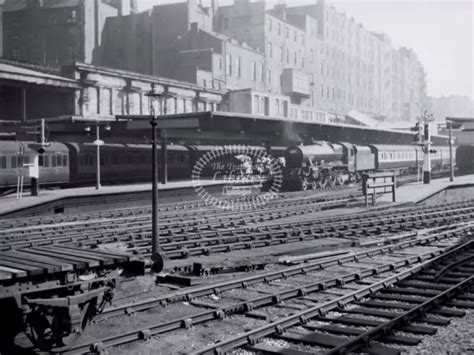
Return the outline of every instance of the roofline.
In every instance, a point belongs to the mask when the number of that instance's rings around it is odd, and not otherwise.
[[[71,66],[75,69],[93,71],[116,76],[123,78],[145,81],[152,83],[166,84],[181,88],[190,89],[198,91],[202,91],[220,95],[224,94],[226,92],[213,89],[204,88],[197,85],[193,83],[175,80],[162,77],[155,76],[129,71],[94,65],[81,62],[76,62]]]
[[[295,123],[302,124],[323,125],[342,128],[349,128],[360,129],[370,131],[379,131],[413,136],[416,133],[398,130],[381,129],[356,125],[331,123],[327,123],[296,119],[289,119],[286,117],[271,117],[240,113],[217,111],[203,111],[201,112],[194,112],[175,114],[162,115],[158,116],[158,120],[178,118],[195,118],[208,117],[212,119],[219,119],[219,117],[228,117],[258,120],[281,121],[279,122],[290,124]],[[130,120],[150,120],[151,115],[115,115],[117,121]],[[448,139],[450,137],[443,135],[432,135],[433,137],[444,138]]]

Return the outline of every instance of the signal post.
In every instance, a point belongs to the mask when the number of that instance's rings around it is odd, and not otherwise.
[[[433,115],[427,113],[425,109],[423,116],[419,117],[415,127],[410,130],[417,132],[414,138],[415,144],[421,146],[424,154],[423,165],[423,183],[428,185],[431,181],[431,163],[430,154],[437,152],[431,149],[430,122],[434,121]]]
[[[29,147],[34,150],[35,154],[33,159],[33,163],[29,164],[28,163],[30,179],[31,187],[31,196],[39,196],[39,157],[45,152],[45,148],[51,144],[46,141],[46,133],[45,120],[41,118],[41,126],[40,137],[39,142],[33,144]]]
[[[428,185],[431,181],[431,162],[430,155],[431,151],[430,146],[431,148],[430,131],[430,121],[431,115],[427,115],[426,110],[423,119],[423,128],[424,132],[423,137],[424,138],[423,143],[424,160],[423,165],[423,183]]]

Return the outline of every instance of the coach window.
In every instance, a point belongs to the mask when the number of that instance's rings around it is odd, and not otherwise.
[[[7,167],[7,160],[6,156],[1,156],[0,159],[0,168],[2,169],[6,169]]]
[[[60,154],[56,155],[57,166],[61,166],[63,165],[62,162],[62,156],[63,155]]]
[[[68,166],[68,157],[67,155],[63,155],[63,166],[66,167]]]
[[[17,158],[17,156],[11,156],[11,168],[13,169],[17,168],[18,163]]]
[[[52,158],[52,162],[51,163],[52,167],[56,167],[57,165],[56,159],[56,155],[52,155],[51,158]]]
[[[44,165],[44,155],[42,154],[39,155],[39,160],[38,165],[41,167],[45,166]]]
[[[43,155],[43,162],[44,166],[43,164],[44,167],[48,167],[50,166],[49,161],[49,157],[51,156],[47,155]]]

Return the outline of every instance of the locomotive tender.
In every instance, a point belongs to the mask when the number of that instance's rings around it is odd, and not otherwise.
[[[371,145],[363,146],[344,142],[332,143],[321,141],[311,145],[303,146],[292,146],[287,149],[285,157],[286,166],[284,172],[283,187],[290,190],[302,190],[322,188],[328,186],[332,187],[350,182],[360,181],[362,173],[378,171],[394,171],[399,175],[403,175],[416,172],[423,162],[423,153],[421,147],[409,145]],[[436,152],[432,154],[431,162],[434,170],[440,169],[449,166],[449,147],[433,147]]]

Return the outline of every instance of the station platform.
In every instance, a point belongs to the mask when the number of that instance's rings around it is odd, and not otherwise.
[[[474,175],[464,175],[455,177],[453,182],[449,182],[449,177],[445,178],[431,180],[430,184],[423,184],[423,182],[419,182],[409,183],[397,188],[396,195],[396,204],[415,203],[421,203],[439,194],[444,191],[458,189],[474,187]],[[392,198],[391,194],[386,194],[377,197],[377,202],[392,202]],[[469,196],[465,196],[465,198],[469,198]]]
[[[151,201],[151,193],[152,187],[150,182],[146,184],[116,185],[112,186],[102,186],[98,191],[94,186],[51,190],[45,189],[40,190],[39,196],[30,196],[29,191],[25,193],[21,199],[17,199],[15,194],[0,197],[0,217],[8,218],[15,217],[15,213],[28,210],[38,206],[55,205],[61,201],[89,198],[98,201],[99,198],[109,199],[115,196],[121,196],[125,199],[140,195],[148,197]],[[189,190],[193,189],[193,182],[190,180],[182,180],[178,181],[171,181],[165,184],[158,183],[159,192],[177,190]],[[215,181],[210,179],[201,181],[202,186],[217,186],[225,184],[221,181]]]

